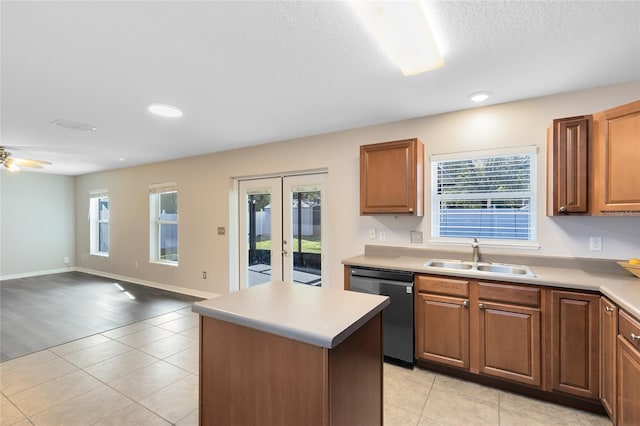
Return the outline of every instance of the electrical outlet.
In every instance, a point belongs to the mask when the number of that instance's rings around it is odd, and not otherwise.
[[[202,278],[205,279],[207,278],[207,274],[206,271],[203,271],[202,274]]]
[[[590,237],[590,250],[593,251],[602,251],[602,238],[600,237]]]
[[[423,241],[423,236],[422,232],[418,231],[411,231],[411,243],[422,243]]]
[[[369,231],[369,239],[375,240],[376,238],[376,229],[374,228],[370,228]]]
[[[69,264],[69,257],[64,257],[63,259],[63,263],[67,265]]]

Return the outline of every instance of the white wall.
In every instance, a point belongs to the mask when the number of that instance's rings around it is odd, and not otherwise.
[[[538,228],[540,249],[521,252],[521,254],[618,259],[640,256],[640,217],[573,217],[549,218],[545,216],[546,184],[546,130],[553,119],[591,113],[640,99],[640,81],[629,83],[380,125],[155,164],[81,176],[76,178],[76,236],[77,264],[82,267],[168,285],[216,293],[226,293],[229,287],[230,261],[238,255],[230,251],[230,235],[220,236],[215,232],[218,225],[229,229],[230,193],[232,178],[310,169],[327,169],[329,194],[329,285],[338,287],[342,285],[342,259],[363,253],[364,244],[375,243],[367,237],[371,226],[386,232],[387,244],[409,246],[409,230],[422,230],[427,242],[430,228],[429,213],[422,218],[385,216],[359,217],[359,145],[415,137],[424,141],[427,161],[432,154],[487,148],[527,145],[538,146]],[[148,184],[178,181],[180,218],[179,233],[179,268],[148,263]],[[109,259],[89,256],[88,223],[86,219],[89,190],[107,187],[110,198],[111,232]],[[600,236],[603,240],[603,252],[588,251],[588,236]],[[429,188],[430,171],[428,166],[426,188]],[[202,279],[201,271],[208,271],[208,279]],[[431,211],[428,199],[424,210]]]
[[[4,279],[65,270],[64,257],[68,257],[72,267],[75,256],[75,177],[28,172],[11,173],[3,169],[0,173],[0,278]]]

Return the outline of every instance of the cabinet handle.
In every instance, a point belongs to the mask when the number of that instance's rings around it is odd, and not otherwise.
[[[637,335],[633,333],[631,333],[631,340],[633,341],[640,340],[640,335]]]
[[[413,208],[409,208],[409,212],[412,213],[413,213]]]
[[[467,307],[469,306],[469,302],[468,300],[464,300],[462,305],[463,307]]]
[[[561,206],[559,209],[560,214],[561,213],[565,213],[567,212],[567,208],[565,206]]]
[[[484,305],[483,303],[479,303],[478,305],[479,309],[484,309]]]
[[[605,306],[605,311],[608,313],[613,311],[613,309],[611,307],[607,306]]]

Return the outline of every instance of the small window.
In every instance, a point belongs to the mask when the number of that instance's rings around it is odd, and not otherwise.
[[[178,261],[178,197],[177,186],[174,182],[173,184],[151,185],[150,190],[150,261],[177,265]]]
[[[108,256],[109,252],[109,198],[106,191],[103,190],[99,191],[92,191],[90,194],[90,211],[89,215],[90,227],[90,253],[94,255]]]
[[[432,174],[432,237],[437,240],[478,237],[485,239],[533,243],[536,238],[536,175],[535,171],[536,159],[536,147],[523,147],[514,149],[479,151],[445,155],[434,155],[431,160]]]

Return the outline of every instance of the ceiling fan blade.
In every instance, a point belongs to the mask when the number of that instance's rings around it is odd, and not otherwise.
[[[43,166],[39,164],[35,163],[28,162],[24,163],[20,162],[16,162],[14,158],[9,158],[4,163],[5,167],[12,171],[18,171],[22,167],[37,169],[43,169]]]
[[[42,160],[27,159],[23,159],[11,157],[12,162],[20,166],[38,168],[42,168],[40,167],[36,167],[34,166],[47,165],[51,165],[52,163]]]

